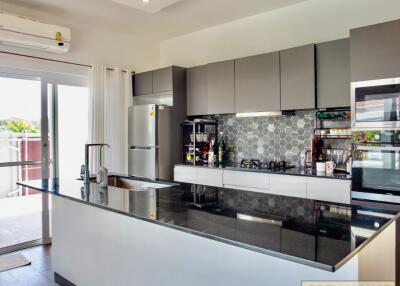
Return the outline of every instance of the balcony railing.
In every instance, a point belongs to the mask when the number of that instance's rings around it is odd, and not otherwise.
[[[22,165],[12,166],[14,163],[32,161],[36,161],[40,162],[41,158],[41,141],[40,134],[34,133],[14,133],[3,129],[0,133],[0,163],[12,163],[7,167],[0,168],[0,198],[9,197],[30,195],[34,191],[23,188],[17,187],[15,183],[18,181],[32,180],[41,178],[41,165],[39,164]]]

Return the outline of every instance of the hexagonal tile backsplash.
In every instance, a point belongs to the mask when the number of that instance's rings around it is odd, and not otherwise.
[[[233,145],[235,148],[235,161],[240,162],[241,159],[259,159],[263,161],[278,160],[285,160],[292,164],[299,166],[301,158],[300,154],[312,148],[312,137],[315,124],[315,111],[299,111],[293,116],[265,117],[256,117],[238,118],[234,115],[221,115],[218,120],[219,124],[219,130],[223,131],[228,145]],[[345,146],[349,145],[351,141],[345,143]],[[336,145],[333,141],[332,145]]]

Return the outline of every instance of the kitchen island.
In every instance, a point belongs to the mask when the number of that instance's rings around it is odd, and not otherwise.
[[[77,285],[289,285],[301,285],[301,280],[395,280],[395,225],[398,214],[393,211],[366,207],[361,204],[348,205],[284,196],[182,183],[178,184],[168,183],[162,188],[147,187],[130,190],[124,186],[129,177],[113,177],[121,183],[101,189],[97,183],[84,184],[80,180],[48,180],[21,182],[20,185],[52,194],[52,227],[54,268],[59,283],[64,278]]]

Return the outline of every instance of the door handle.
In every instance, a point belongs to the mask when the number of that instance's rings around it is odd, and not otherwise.
[[[364,151],[400,151],[400,147],[392,146],[359,146],[355,149],[357,150]]]
[[[130,146],[130,150],[150,150],[158,148],[158,146]]]

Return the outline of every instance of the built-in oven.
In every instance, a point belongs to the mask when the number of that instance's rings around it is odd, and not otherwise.
[[[369,131],[355,132],[355,137],[359,140],[353,143],[352,187],[352,198],[373,201],[393,203],[400,203],[400,131],[393,130],[391,131],[382,130],[380,131]]]
[[[382,130],[389,129],[400,129],[400,78],[389,78],[391,79],[372,80],[368,81],[354,82],[351,84],[352,96],[351,102],[352,118],[352,128],[356,130],[366,130],[378,129]]]

